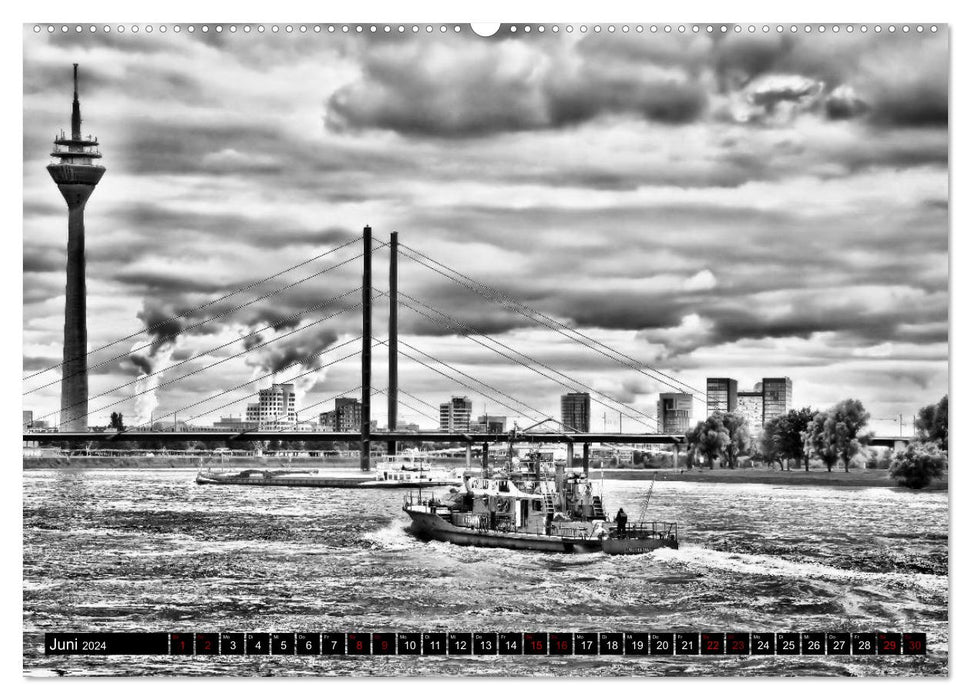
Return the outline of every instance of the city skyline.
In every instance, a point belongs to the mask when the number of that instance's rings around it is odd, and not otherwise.
[[[59,362],[63,306],[64,208],[44,169],[50,136],[64,124],[70,92],[66,67],[78,60],[84,72],[85,128],[112,142],[111,176],[88,208],[89,347],[95,347],[356,236],[365,222],[383,239],[397,229],[403,241],[703,390],[707,376],[790,376],[798,389],[795,404],[824,408],[845,397],[859,397],[875,417],[911,414],[947,392],[947,74],[945,37],[843,37],[727,39],[660,37],[541,39],[289,37],[244,46],[244,38],[137,37],[147,52],[130,52],[132,38],[97,35],[34,41],[25,51],[25,106],[34,116],[24,127],[24,370],[28,373]],[[652,416],[662,385],[537,329],[403,261],[400,287]],[[497,386],[532,397],[552,415],[563,390],[402,309],[402,337]],[[357,334],[360,320],[352,311],[246,362],[178,383],[151,411],[165,413],[281,365],[283,360]],[[335,272],[333,281],[229,323],[135,355],[155,368],[178,361],[359,284],[359,264]],[[576,105],[543,75],[524,77],[532,59],[579,67],[572,78],[588,93],[598,79],[632,80],[631,101]],[[402,357],[400,387],[433,404],[460,389]],[[319,372],[315,388],[300,387],[305,406],[356,384],[357,365],[352,361]],[[482,68],[483,95],[469,95],[448,61],[475,57],[478,45],[499,58],[495,70]],[[402,88],[429,99],[433,109],[396,99],[396,61],[436,65],[450,80],[423,82],[411,72]],[[137,377],[139,360],[126,359],[91,371],[92,395]],[[57,411],[58,384],[24,398],[37,417]],[[478,119],[474,109],[495,98],[509,120]],[[312,91],[274,79],[284,65],[304,76]],[[211,76],[197,75],[189,58],[203,56],[221,68]],[[376,253],[375,286],[386,286],[386,253]],[[375,351],[375,387],[382,387],[383,353]],[[374,320],[379,338],[387,308],[377,303]],[[549,155],[561,144],[554,162],[533,163],[530,154]],[[373,399],[372,418],[384,419],[380,394]],[[891,47],[896,74],[879,64]],[[402,406],[401,420],[429,423]]]

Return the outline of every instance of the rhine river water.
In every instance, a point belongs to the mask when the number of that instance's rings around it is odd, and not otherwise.
[[[408,535],[399,491],[378,491],[197,486],[189,470],[24,471],[24,666],[26,675],[747,675],[946,675],[948,643],[948,494],[911,492],[890,488],[803,487],[665,482],[656,486],[651,504],[651,519],[679,521],[682,549],[629,557],[528,553],[419,542]],[[911,631],[928,633],[927,657],[470,657],[370,657],[44,657],[43,632],[122,631],[448,631]],[[637,514],[650,482],[605,481],[607,509]]]

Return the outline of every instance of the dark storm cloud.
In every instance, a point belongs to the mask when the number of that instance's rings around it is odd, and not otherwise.
[[[515,36],[507,30],[496,37],[418,35],[196,35],[25,38],[24,207],[25,357],[41,358],[59,347],[63,265],[64,204],[43,168],[53,131],[66,126],[70,108],[70,62],[82,63],[82,111],[105,145],[108,174],[87,211],[92,344],[130,333],[135,308],[144,327],[184,313],[150,335],[154,351],[173,349],[164,334],[182,330],[171,358],[176,362],[229,340],[240,341],[211,355],[221,358],[249,348],[250,354],[167,388],[158,395],[166,411],[297,360],[360,332],[360,315],[351,311],[264,347],[259,344],[360,300],[357,293],[326,309],[307,309],[361,284],[357,262],[240,310],[230,310],[263,289],[195,310],[217,296],[359,234],[363,222],[400,230],[403,241],[599,339],[630,344],[629,352],[703,375],[728,363],[807,367],[800,391],[858,355],[883,371],[846,376],[846,384],[866,396],[908,371],[929,388],[946,381],[947,303],[947,38],[855,34],[686,36],[584,34]],[[575,345],[517,314],[402,259],[402,289],[478,329],[528,347],[534,356],[653,412],[654,386],[634,384],[609,360]],[[443,327],[402,307],[401,332],[435,355],[482,369],[501,388],[554,408],[561,388],[536,378]],[[434,402],[456,387],[423,369],[402,368],[412,390]],[[359,383],[354,359],[320,374],[330,394]],[[104,372],[130,378],[134,366],[126,359]],[[384,299],[375,310],[376,336],[386,332]],[[375,263],[378,288],[384,287],[382,251]],[[921,393],[909,384],[902,405]],[[142,355],[156,366],[168,354]]]
[[[851,272],[859,283],[884,281],[889,273],[906,271],[914,259],[933,249],[946,254],[947,241],[933,233],[946,223],[946,213],[936,209],[904,220],[877,216],[862,221],[818,212],[791,212],[709,204],[652,206],[620,206],[575,210],[540,207],[514,210],[485,206],[424,215],[425,227],[446,237],[449,230],[462,230],[473,240],[494,246],[496,257],[535,259],[537,267],[527,280],[514,281],[517,293],[529,298],[538,294],[569,294],[554,281],[545,289],[544,282],[553,271],[576,270],[577,277],[630,277],[633,288],[637,279],[662,272],[697,272],[700,253],[718,274],[740,268],[741,273],[732,288],[744,292],[811,283],[826,271]],[[876,234],[882,251],[886,254],[848,265],[847,252],[872,253]],[[623,253],[621,260],[598,255],[608,245]],[[505,281],[508,275],[501,266],[490,272],[494,279]],[[569,246],[561,246],[565,229],[575,231]],[[668,254],[659,265],[651,252],[662,249]],[[436,257],[435,252],[415,243],[418,250]]]
[[[147,298],[143,303],[143,308],[138,314],[138,318],[143,322],[145,330],[151,339],[151,346],[149,354],[153,356],[161,349],[175,342],[175,337],[182,332],[189,323],[192,315],[184,310],[172,311],[160,305],[152,304]]]
[[[110,276],[116,281],[154,293],[176,292],[180,294],[190,292],[213,294],[225,290],[225,284],[219,280],[202,278],[196,275],[184,274],[177,270],[160,270],[150,273],[139,271],[130,272],[124,271],[118,271]]]
[[[751,310],[740,308],[722,308],[706,309],[704,313],[715,320],[714,331],[710,339],[714,343],[730,343],[743,338],[783,338],[787,337],[808,338],[816,333],[835,332],[860,340],[880,342],[897,337],[901,326],[915,319],[914,309],[906,308],[882,311],[875,311],[862,304],[847,304],[831,301],[806,305],[780,319],[769,319]],[[920,315],[923,321],[947,320],[946,310],[938,308]],[[925,335],[930,342],[947,341],[947,333],[939,331]]]
[[[834,120],[854,118],[863,114],[869,110],[869,106],[866,102],[859,98],[849,90],[837,90],[829,94],[824,101],[825,113],[828,118]]]
[[[24,355],[22,363],[24,372],[29,373],[38,372],[58,364],[61,358],[49,357],[36,357]]]
[[[157,121],[145,125],[145,130],[131,130],[121,143],[117,144],[118,155],[126,168],[145,175],[195,172],[214,175],[227,174],[278,174],[286,167],[283,158],[269,160],[253,157],[257,154],[280,155],[280,134],[270,125],[240,120],[235,123],[196,123],[188,130],[185,124]],[[207,154],[229,154],[224,160],[206,158]]]
[[[727,38],[716,42],[713,48],[713,64],[719,78],[719,88],[722,93],[744,85],[754,77],[771,71],[782,57],[790,53],[796,41],[792,36],[770,34]]]
[[[682,74],[652,73],[587,62],[574,69],[554,56],[526,54],[519,42],[469,44],[444,42],[376,47],[362,55],[363,79],[338,90],[327,102],[327,124],[335,130],[388,129],[406,134],[447,137],[483,136],[504,131],[551,129],[578,124],[606,114],[629,114],[660,122],[683,123],[697,119],[706,105],[705,90],[693,80]]]
[[[23,305],[38,304],[43,304],[60,295],[64,295],[64,278],[56,277],[50,273],[24,273],[23,278]]]
[[[248,351],[264,342],[265,337],[259,333],[252,333],[243,337],[243,348]]]
[[[942,127],[947,125],[947,95],[949,75],[947,60],[947,32],[916,37],[830,35],[806,37],[776,34],[719,38],[713,49],[722,92],[743,88],[760,76],[777,75],[797,75],[819,82],[824,92],[824,112],[831,120],[864,117],[877,126],[906,127]]]
[[[153,371],[153,364],[149,357],[136,354],[132,354],[127,358],[138,374],[143,375],[150,375]]]
[[[948,89],[946,81],[917,82],[894,89],[887,89],[875,97],[872,107],[874,121],[881,124],[906,127],[947,127],[949,118]]]
[[[302,246],[311,245],[323,251],[359,237],[360,232],[340,227],[302,228],[294,226],[277,216],[262,217],[244,213],[192,211],[181,208],[179,202],[171,202],[164,206],[147,202],[123,203],[113,210],[113,217],[139,236],[122,248],[106,242],[101,249],[97,240],[91,241],[95,249],[112,259],[133,260],[152,250],[157,250],[159,239],[181,243],[190,243],[202,237],[215,242],[237,245],[241,243],[258,248],[277,250],[290,246]]]
[[[41,248],[24,245],[23,270],[24,274],[33,273],[41,273],[61,271],[65,268],[66,262],[66,257],[62,251],[49,248]]]
[[[818,91],[819,85],[808,81],[802,85],[798,86],[787,85],[774,88],[766,88],[752,92],[751,99],[754,104],[767,107],[771,111],[778,104],[782,102],[798,102],[807,97],[814,96]]]
[[[315,369],[323,364],[324,358],[313,356],[334,344],[338,338],[338,333],[330,328],[316,326],[283,339],[278,342],[268,345],[249,355],[249,362],[268,372],[277,373],[296,363],[307,369]]]
[[[97,113],[100,106],[120,92],[131,98],[141,98],[155,100],[177,100],[198,107],[212,103],[212,97],[196,76],[174,69],[148,62],[133,62],[102,68],[97,62],[85,61],[85,54],[80,53],[77,58],[79,65],[79,90],[82,97],[82,119],[86,114],[86,107]],[[63,96],[66,114],[70,114],[73,85],[73,66],[60,63],[41,63],[24,78],[24,95],[37,94],[54,89]],[[132,48],[141,48],[152,54],[152,41],[140,38],[131,43]],[[112,45],[116,40],[104,36],[99,32],[84,41],[100,35],[100,40]],[[165,44],[156,44],[160,51]],[[135,50],[129,55],[133,56],[140,52]]]
[[[327,346],[331,336],[360,326],[355,320],[339,313],[353,307],[358,300],[357,295],[350,295],[324,305],[325,300],[340,296],[346,290],[330,287],[321,290],[319,280],[315,286],[305,283],[286,290],[288,279],[276,279],[228,296],[226,287],[217,287],[211,294],[200,295],[195,286],[185,289],[176,284],[163,289],[153,288],[151,295],[144,298],[142,308],[138,315],[150,340],[149,357],[153,357],[161,350],[207,338],[206,344],[221,345],[226,342],[212,339],[227,332],[241,335],[241,346],[223,352],[250,351],[263,342],[268,342],[266,349],[257,353],[266,359],[263,364],[275,371],[281,366],[274,358],[281,355],[292,358]],[[326,327],[314,333],[299,331],[290,339],[278,342],[265,335],[266,331],[286,332],[296,328],[302,323],[318,319],[337,314],[326,322]],[[205,346],[197,346],[193,352],[210,352]],[[314,350],[307,351],[308,341]]]

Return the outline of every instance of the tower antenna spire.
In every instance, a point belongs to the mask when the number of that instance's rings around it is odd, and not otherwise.
[[[74,88],[72,115],[72,139],[76,141],[81,141],[81,120],[78,87],[78,64],[74,62],[73,66]]]
[[[65,289],[65,307],[64,338],[61,389],[61,409],[59,430],[65,432],[83,432],[87,430],[88,399],[86,301],[84,212],[86,203],[105,172],[105,168],[97,163],[101,156],[97,139],[90,136],[85,140],[81,135],[81,121],[78,90],[78,64],[74,64],[74,93],[70,138],[66,138],[63,131],[55,138],[53,150],[50,154],[54,161],[46,167],[63,196],[68,208],[67,281]]]

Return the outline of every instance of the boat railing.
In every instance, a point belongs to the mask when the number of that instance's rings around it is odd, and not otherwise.
[[[660,521],[639,521],[627,524],[624,532],[618,532],[615,530],[612,534],[613,538],[622,539],[678,539],[678,525],[676,522]]]
[[[592,538],[591,532],[584,528],[568,528],[560,527],[556,529],[558,535],[574,539],[588,539]]]

